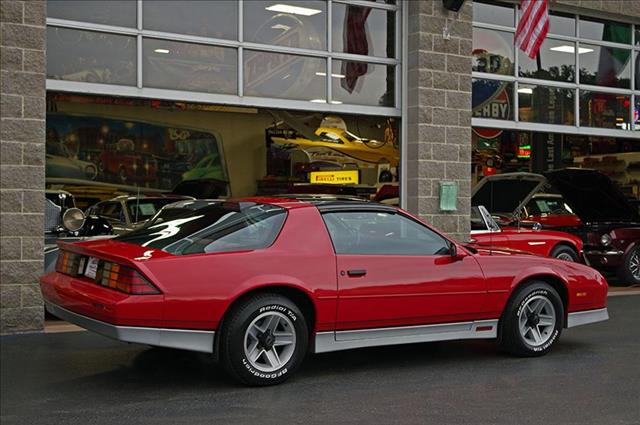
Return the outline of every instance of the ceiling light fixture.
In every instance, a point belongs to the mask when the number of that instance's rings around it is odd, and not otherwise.
[[[331,74],[333,78],[338,78],[342,79],[346,77],[344,76],[346,75],[333,73]],[[315,75],[320,76],[326,76],[326,73],[324,72],[316,72]]]
[[[575,50],[574,46],[568,45],[560,45],[562,46],[551,47],[549,50],[560,52],[569,53],[574,54]],[[581,54],[592,52],[595,50],[588,48],[579,47],[578,49],[578,53]]]
[[[322,12],[321,10],[314,9],[303,7],[295,6],[284,4],[275,4],[265,8],[266,10],[274,12],[286,13],[305,16],[312,16]]]
[[[519,93],[526,94],[532,94],[533,92],[532,88],[520,88],[516,91]]]
[[[155,49],[154,52],[163,54],[167,54],[170,53],[170,50],[166,49],[158,48],[159,49]]]
[[[325,99],[313,99],[309,101],[311,102],[314,103],[327,103]],[[344,103],[342,101],[332,100],[331,103],[334,104],[340,104]]]

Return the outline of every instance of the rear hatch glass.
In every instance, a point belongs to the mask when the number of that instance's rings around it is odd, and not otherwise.
[[[164,208],[141,228],[117,237],[119,241],[162,250],[175,255],[260,249],[268,247],[274,242],[282,227],[286,216],[286,210],[276,206],[251,202],[189,201],[183,201]]]

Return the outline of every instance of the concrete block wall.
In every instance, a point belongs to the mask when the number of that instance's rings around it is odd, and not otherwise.
[[[408,100],[407,175],[407,206],[410,211],[419,215],[439,229],[462,241],[468,240],[470,227],[471,131],[472,2],[468,0],[458,14],[445,10],[441,0],[407,1],[408,13]],[[442,181],[453,181],[459,185],[457,211],[450,212],[440,211],[439,187]],[[449,29],[450,39],[443,37],[445,24]]]
[[[43,324],[43,307],[41,294],[37,281],[43,270],[43,248],[45,168],[45,98],[46,2],[38,0],[19,1],[11,0],[1,0],[0,5],[0,79],[0,122],[0,287],[0,333],[42,330]]]

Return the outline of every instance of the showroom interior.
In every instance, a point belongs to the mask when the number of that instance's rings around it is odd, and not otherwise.
[[[551,1],[550,32],[535,60],[513,48],[518,15],[516,2],[466,1],[459,12],[447,11],[441,1],[409,2],[399,0],[227,1],[167,1],[135,0],[78,2],[49,0],[25,30],[40,31],[39,42],[4,37],[3,49],[42,52],[40,71],[3,61],[3,78],[40,77],[31,88],[3,86],[3,96],[23,102],[13,115],[3,97],[3,118],[42,126],[25,136],[3,131],[3,218],[22,217],[25,224],[3,232],[3,332],[42,328],[41,304],[31,289],[42,264],[41,249],[44,204],[27,207],[28,196],[44,198],[44,190],[70,192],[81,210],[116,196],[169,193],[183,181],[214,180],[222,186],[217,197],[238,197],[289,194],[337,194],[404,206],[460,239],[468,235],[471,189],[485,176],[516,171],[537,172],[568,167],[598,168],[616,182],[630,199],[640,200],[640,13],[627,14],[621,1],[615,10],[591,9],[587,2]],[[454,183],[453,205],[442,202],[443,182]],[[36,100],[37,118],[27,116],[27,100]],[[16,177],[20,168],[39,175],[29,180]],[[28,164],[26,150],[36,146],[38,159]],[[7,205],[14,194],[21,207]],[[37,246],[25,255],[26,242]],[[22,149],[10,159],[6,151]],[[28,279],[11,277],[26,272]]]

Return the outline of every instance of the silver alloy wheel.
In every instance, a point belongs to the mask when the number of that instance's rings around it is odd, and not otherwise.
[[[631,273],[631,274],[636,280],[640,280],[640,251],[639,249],[635,249],[631,256],[629,260],[629,269]]]
[[[244,340],[244,353],[247,360],[251,366],[260,371],[268,373],[276,371],[283,367],[291,358],[294,353],[296,345],[296,336],[294,326],[292,322],[288,317],[281,313],[276,311],[270,311],[261,314],[254,319],[248,327],[245,333]]]
[[[520,335],[529,346],[537,347],[543,345],[551,338],[556,324],[556,311],[551,301],[546,297],[538,295],[528,300],[521,310],[518,319]]]
[[[574,262],[574,258],[570,254],[566,252],[563,252],[559,254],[554,258],[565,261]]]

